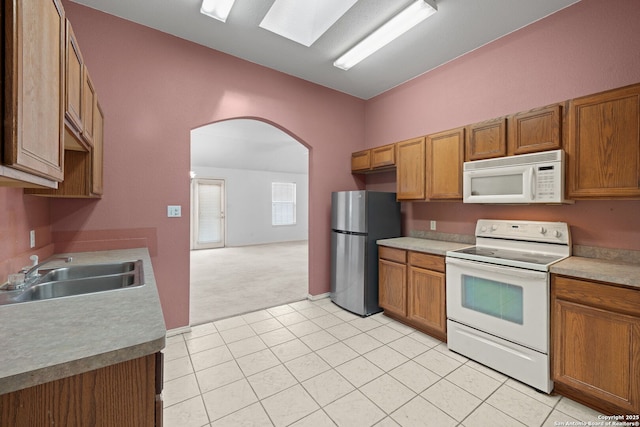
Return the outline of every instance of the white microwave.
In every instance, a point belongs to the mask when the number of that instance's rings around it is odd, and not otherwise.
[[[463,203],[507,204],[554,203],[571,203],[564,199],[565,155],[562,149],[552,151],[465,162],[463,170]]]

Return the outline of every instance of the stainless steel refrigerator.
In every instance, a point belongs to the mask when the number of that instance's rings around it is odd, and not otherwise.
[[[378,251],[376,240],[401,236],[401,222],[400,203],[396,201],[396,193],[365,191],[332,192],[331,235],[331,300],[342,308],[362,316],[366,316],[382,311],[378,304]]]

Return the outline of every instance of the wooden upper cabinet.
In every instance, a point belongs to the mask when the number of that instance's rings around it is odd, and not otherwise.
[[[506,118],[502,117],[467,126],[466,135],[466,150],[465,161],[470,161],[498,157],[506,156],[507,152],[506,135]]]
[[[364,150],[358,152],[352,153],[351,162],[351,172],[359,172],[368,171],[371,167],[371,150]]]
[[[96,101],[95,108],[93,112],[94,116],[94,134],[92,154],[92,174],[91,195],[97,197],[103,195],[103,161],[104,139],[104,115],[99,103]]]
[[[395,167],[396,163],[395,158],[395,151],[396,149],[395,144],[391,144],[383,146],[374,148],[371,149],[371,169],[382,169]]]
[[[95,118],[94,110],[96,109],[97,97],[92,80],[86,67],[83,67],[83,92],[82,90],[83,101],[82,106],[83,110],[82,119],[83,123],[82,136],[88,144],[93,145],[94,133],[94,116]]]
[[[84,62],[72,27],[68,19],[66,22],[66,63],[67,67],[66,72],[66,120],[79,132],[83,132],[83,100],[84,76],[83,72],[84,68]]]
[[[426,141],[426,167],[427,199],[432,200],[455,200],[463,198],[462,187],[462,170],[464,159],[464,144],[465,128],[458,128],[452,130],[438,133],[427,136]]]
[[[420,137],[396,143],[396,148],[397,162],[396,166],[397,188],[397,200],[424,200],[426,195],[425,186],[425,137]]]
[[[50,180],[52,186],[63,178],[63,117],[64,105],[60,96],[64,91],[65,64],[64,60],[65,42],[65,25],[64,10],[59,0],[45,0],[35,1],[19,0],[3,2],[3,12],[0,17],[4,39],[0,37],[3,53],[4,120],[3,131],[3,164],[18,171]],[[1,175],[6,176],[4,169],[0,166]]]
[[[569,102],[567,138],[565,147],[568,158],[567,190],[569,198],[640,198],[640,84],[621,88],[575,99]]]
[[[508,146],[507,155],[523,154],[542,151],[553,150],[562,148],[562,107],[557,104],[512,115],[507,118],[507,138]]]

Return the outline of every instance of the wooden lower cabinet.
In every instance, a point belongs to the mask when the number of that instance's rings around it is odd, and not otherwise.
[[[118,426],[162,426],[162,402],[161,398],[162,382],[162,353],[157,353],[108,366],[84,373],[5,394],[0,396],[0,426],[29,427],[50,425],[70,427],[103,426],[107,427]]]
[[[441,340],[446,342],[446,317],[445,268],[444,257],[417,252],[381,247],[379,249],[379,304],[389,316]]]
[[[552,283],[552,375],[557,392],[608,414],[640,414],[640,291],[608,284],[554,275]]]

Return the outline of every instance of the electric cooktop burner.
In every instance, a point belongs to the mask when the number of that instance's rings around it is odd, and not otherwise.
[[[475,246],[454,251],[453,252],[464,254],[473,255],[480,257],[491,258],[498,260],[509,260],[529,263],[541,265],[549,265],[561,259],[565,258],[565,256],[543,254],[495,248]]]

